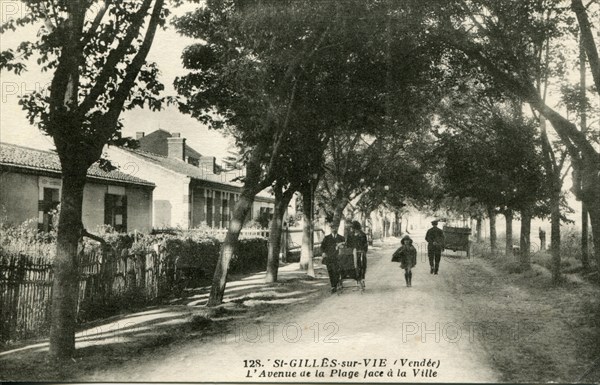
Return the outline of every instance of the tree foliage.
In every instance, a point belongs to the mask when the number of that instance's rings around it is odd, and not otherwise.
[[[56,148],[70,145],[60,138],[64,136],[78,143],[84,143],[89,152],[81,154],[90,164],[98,160],[100,151],[104,144],[110,141],[121,142],[119,115],[121,111],[144,106],[153,110],[160,109],[166,100],[159,95],[164,87],[157,79],[158,71],[157,64],[145,61],[157,27],[164,25],[168,12],[163,6],[164,1],[134,1],[24,1],[28,11],[24,16],[6,21],[1,28],[4,33],[29,24],[39,27],[37,41],[24,41],[15,48],[8,48],[0,53],[1,68],[19,74],[28,69],[28,58],[37,57],[37,63],[42,71],[54,73],[49,93],[35,92],[25,95],[20,102],[30,122],[59,142]],[[64,95],[69,92],[68,87],[75,87],[71,97],[64,103]],[[65,120],[74,120],[73,124],[63,124]]]
[[[484,206],[517,211],[532,207],[543,200],[544,175],[536,126],[533,122],[498,112],[482,122],[483,125],[468,125],[469,131],[450,130],[440,135],[440,148],[444,161],[444,167],[441,173],[444,191],[449,195],[461,198],[473,198]]]

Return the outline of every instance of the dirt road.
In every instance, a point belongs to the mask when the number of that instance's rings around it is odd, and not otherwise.
[[[461,301],[448,294],[449,281],[462,279],[459,265],[451,263],[451,259],[443,258],[439,275],[430,275],[425,255],[421,251],[413,275],[413,287],[407,288],[398,264],[389,262],[395,245],[387,243],[382,248],[370,250],[365,294],[350,288],[339,294],[328,295],[310,308],[292,305],[283,306],[279,309],[238,324],[219,336],[161,347],[117,366],[104,369],[99,368],[76,380],[91,381],[247,381],[308,382],[312,381],[427,382],[480,382],[497,381],[498,376],[490,367],[478,336],[477,327],[461,316]],[[320,292],[328,291],[326,277],[322,277],[319,288]],[[423,234],[414,234],[416,244],[421,244]]]

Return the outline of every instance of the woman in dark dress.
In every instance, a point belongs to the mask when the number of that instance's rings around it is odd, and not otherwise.
[[[347,242],[347,246],[353,249],[354,259],[354,264],[357,274],[356,278],[363,290],[365,287],[365,277],[367,266],[367,259],[366,255],[368,250],[368,242],[366,234],[361,229],[361,224],[357,221],[352,221],[352,229]]]

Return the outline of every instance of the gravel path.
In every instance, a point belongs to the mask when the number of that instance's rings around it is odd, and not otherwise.
[[[350,288],[339,295],[329,295],[312,307],[308,308],[291,304],[233,327],[223,335],[162,347],[126,362],[122,366],[99,369],[78,380],[89,381],[180,381],[329,382],[361,381],[380,382],[492,382],[499,378],[491,368],[477,337],[477,328],[461,315],[460,301],[450,295],[448,289],[450,281],[462,279],[459,264],[452,264],[450,258],[443,258],[439,276],[430,275],[425,255],[421,251],[413,275],[413,288],[405,287],[403,275],[397,264],[389,262],[395,245],[387,244],[381,248],[370,251],[365,294]],[[421,244],[423,234],[414,234],[415,244]],[[328,290],[324,284],[319,290]]]

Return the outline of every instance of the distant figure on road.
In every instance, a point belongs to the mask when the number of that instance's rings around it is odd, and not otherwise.
[[[345,238],[337,233],[337,228],[332,227],[329,235],[325,236],[321,244],[321,251],[323,255],[323,263],[326,264],[331,285],[331,291],[332,293],[336,292],[338,283],[340,276],[338,265],[339,248],[343,246],[345,241]]]
[[[366,232],[368,243],[368,245],[373,245],[373,233],[371,228],[370,227],[366,227]]]
[[[401,241],[401,247],[397,249],[394,255],[394,260],[398,260],[400,263],[400,268],[405,269],[405,278],[407,287],[412,287],[412,268],[416,266],[417,260],[417,252],[414,246],[411,238],[406,234]]]
[[[540,246],[540,250],[543,251],[546,249],[546,233],[540,226],[539,230]]]
[[[364,289],[365,285],[365,275],[367,267],[367,260],[366,255],[368,248],[368,242],[366,234],[361,229],[361,224],[357,221],[353,221],[351,233],[348,237],[347,246],[353,248],[354,263],[357,273],[356,279],[360,282],[361,287]]]
[[[435,220],[431,222],[433,227],[428,230],[426,234],[425,239],[428,244],[428,256],[430,267],[430,274],[438,274],[440,260],[441,258],[441,253],[444,247],[444,234],[442,230],[437,227],[439,221]]]

